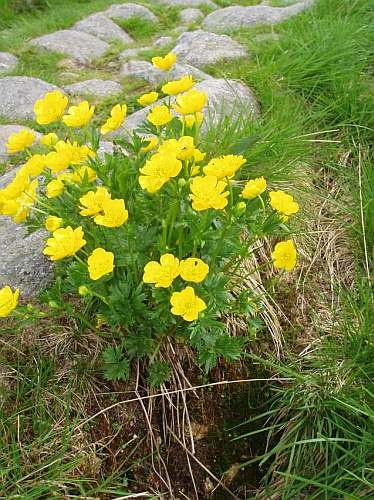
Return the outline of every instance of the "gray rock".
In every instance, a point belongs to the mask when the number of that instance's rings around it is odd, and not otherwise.
[[[185,63],[201,68],[209,64],[213,64],[224,60],[235,59],[249,55],[245,48],[235,41],[230,37],[226,35],[219,35],[201,30],[195,30],[197,31],[185,32],[181,34],[173,51],[178,57],[178,62]]]
[[[0,125],[0,160],[5,160],[9,157],[6,146],[9,136],[22,130],[27,129],[31,131],[29,127],[18,125]],[[36,135],[36,142],[41,138],[41,134],[35,131],[33,131]]]
[[[9,76],[0,79],[0,116],[15,119],[19,118],[26,119],[34,119],[34,114],[33,109],[35,101],[40,98],[46,93],[54,90],[58,90],[58,87],[36,78],[23,76]]]
[[[200,21],[204,16],[202,12],[199,9],[195,8],[188,8],[181,10],[179,14],[180,18],[180,21],[185,24],[188,25],[192,23]]]
[[[46,235],[45,231],[40,231],[27,235],[25,227],[21,225],[13,223],[11,218],[0,216],[0,287],[10,285],[12,288],[19,287],[22,298],[28,298],[36,296],[48,283],[52,277],[52,267],[51,262],[46,259],[42,252],[44,247],[44,239]],[[15,174],[15,170],[6,174],[0,178],[0,189],[9,183]]]
[[[8,72],[12,70],[17,66],[18,62],[18,61],[17,57],[12,54],[5,52],[0,52],[0,73],[3,73]]]
[[[186,64],[175,64],[171,71],[162,71],[156,68],[149,61],[143,61],[131,60],[124,63],[121,69],[120,75],[123,77],[134,77],[143,79],[154,85],[157,85],[163,82],[178,79],[190,73],[195,79],[205,79],[210,78],[210,76],[196,68]]]
[[[62,30],[42,36],[32,40],[31,44],[45,50],[57,52],[65,54],[83,64],[88,64],[95,59],[104,55],[110,47],[108,43],[94,36],[84,32],[71,29],[67,30]]]
[[[173,40],[173,38],[169,36],[163,36],[159,38],[154,42],[154,46],[161,48],[165,47],[171,44]]]
[[[117,82],[109,80],[92,79],[75,83],[64,87],[63,89],[67,94],[72,95],[90,95],[94,97],[100,98],[120,93],[122,90],[122,86]]]
[[[136,48],[132,48],[126,49],[119,54],[120,58],[123,59],[133,58],[138,56],[141,52],[146,51],[152,50],[152,47],[134,47]]]
[[[158,21],[157,17],[147,8],[141,5],[133,3],[128,3],[124,4],[113,4],[105,11],[105,15],[111,18],[128,19],[135,17],[148,20],[153,22]]]
[[[249,6],[245,7],[241,6],[231,6],[211,13],[204,19],[203,27],[213,31],[221,31],[243,27],[249,27],[264,24],[276,24],[290,17],[298,14],[307,8],[313,5],[315,0],[305,0],[286,7],[273,7],[265,5]]]
[[[218,9],[218,6],[211,0],[157,0],[161,3],[165,5],[174,6],[193,7],[197,7],[201,5],[205,5],[211,8],[212,9]]]
[[[126,32],[110,19],[102,13],[97,13],[89,16],[76,23],[73,27],[74,30],[86,32],[108,42],[115,39],[119,40],[126,44],[133,42],[133,40]]]

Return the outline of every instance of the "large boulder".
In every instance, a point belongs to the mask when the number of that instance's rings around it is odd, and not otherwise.
[[[6,145],[8,141],[9,136],[22,130],[26,129],[30,131],[32,130],[27,127],[19,125],[15,125],[0,125],[0,160],[6,160],[9,156]],[[36,141],[40,140],[41,134],[33,130],[36,136]]]
[[[57,31],[31,40],[31,44],[45,50],[62,53],[69,56],[82,64],[89,64],[94,60],[104,55],[110,47],[108,43],[92,35],[85,32],[71,29]]]
[[[179,14],[180,20],[183,24],[188,25],[197,22],[199,22],[204,16],[200,9],[194,8],[188,8],[181,10]]]
[[[9,76],[0,79],[0,116],[12,119],[34,119],[33,109],[35,101],[43,96],[47,92],[59,89],[56,86],[36,78],[23,76]]]
[[[211,0],[157,0],[160,2],[159,3],[170,6],[193,7],[198,7],[201,5],[205,5],[211,8],[212,9],[218,9],[218,6]]]
[[[135,17],[137,17],[147,21],[156,22],[158,21],[157,17],[147,8],[142,5],[137,4],[133,3],[127,3],[125,4],[113,4],[105,11],[105,15],[113,19],[117,18],[126,20]]]
[[[209,64],[214,64],[221,61],[235,59],[249,55],[244,47],[227,35],[220,35],[200,30],[185,32],[181,34],[173,51],[177,56],[179,62],[189,64],[201,68]]]
[[[85,32],[108,42],[112,40],[119,40],[126,44],[133,42],[133,39],[121,28],[114,22],[102,13],[96,13],[87,17],[76,23],[73,27],[74,30]]]
[[[121,69],[120,75],[123,77],[133,77],[143,79],[147,81],[153,85],[157,85],[164,82],[181,78],[183,76],[190,74],[196,79],[203,80],[211,77],[209,75],[194,67],[187,64],[175,64],[171,70],[167,72],[154,67],[151,62],[145,61],[131,60],[124,63]]]
[[[5,52],[0,52],[0,73],[3,73],[11,71],[17,66],[18,62],[18,61],[17,57],[12,54]]]
[[[122,90],[122,86],[117,82],[109,80],[92,79],[88,80],[79,82],[65,86],[63,89],[68,95],[72,95],[83,96],[88,95],[92,96],[96,98],[101,98],[112,95],[119,94]]]
[[[250,27],[258,25],[272,25],[280,22],[290,17],[298,14],[313,4],[315,0],[305,0],[286,7],[272,7],[267,5],[247,6],[230,6],[210,13],[205,19],[203,23],[203,27],[212,31],[223,31],[241,28],[242,27]]]

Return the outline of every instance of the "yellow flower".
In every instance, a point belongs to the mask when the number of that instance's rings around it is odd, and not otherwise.
[[[153,193],[157,191],[167,182],[173,177],[177,176],[180,172],[182,168],[182,163],[171,155],[167,155],[162,153],[156,153],[147,161],[144,167],[140,169],[141,174],[139,177],[139,183],[143,189],[146,189],[149,193]]]
[[[84,239],[84,234],[81,226],[73,230],[71,226],[64,228],[60,228],[53,232],[53,237],[47,240],[47,244],[43,252],[45,255],[49,256],[52,261],[60,260],[66,257],[70,257],[76,254],[86,243]]]
[[[27,148],[31,146],[34,142],[36,138],[36,134],[34,132],[27,129],[24,129],[19,132],[14,133],[9,136],[6,146],[8,154],[13,154],[22,151]]]
[[[127,105],[125,104],[122,105],[118,104],[113,107],[111,111],[111,116],[107,120],[101,127],[101,134],[105,135],[106,134],[113,131],[118,129],[122,124],[126,116],[127,112]]]
[[[229,194],[227,191],[224,191],[227,186],[226,182],[218,180],[216,177],[210,176],[193,177],[190,188],[192,193],[190,197],[192,201],[192,206],[194,210],[201,211],[211,208],[218,209],[224,209],[228,202],[227,198]]]
[[[232,178],[235,174],[241,167],[246,161],[244,157],[240,155],[227,155],[212,159],[203,169],[204,174],[214,176],[219,179],[228,178]]]
[[[242,191],[241,196],[242,198],[251,200],[257,197],[262,194],[266,190],[267,184],[266,180],[264,177],[260,177],[248,181]]]
[[[64,183],[60,180],[58,179],[54,179],[48,183],[46,187],[46,194],[47,198],[51,198],[58,197],[63,192],[64,188]]]
[[[195,83],[191,75],[185,75],[187,76],[183,76],[180,80],[171,81],[167,83],[162,86],[162,91],[164,94],[171,95],[175,95],[189,90],[193,87]]]
[[[269,192],[270,200],[270,204],[272,208],[282,215],[287,217],[291,215],[296,214],[299,210],[299,205],[292,196],[280,190],[276,191]]]
[[[103,210],[103,206],[105,202],[111,199],[111,195],[105,187],[100,186],[94,191],[90,191],[84,195],[80,199],[80,204],[84,207],[80,211],[81,216],[91,216],[99,214]]]
[[[36,177],[40,175],[45,167],[45,163],[46,159],[45,155],[37,154],[35,154],[29,158],[22,168],[26,171],[25,172],[32,177]]]
[[[184,115],[189,115],[197,113],[202,111],[207,102],[207,94],[199,91],[195,89],[193,89],[175,98],[177,103],[173,105],[173,109],[178,113]]]
[[[36,198],[36,191],[38,187],[38,181],[39,180],[35,179],[31,182],[27,182],[24,186],[23,191],[13,198],[9,199],[3,201],[1,211],[3,215],[11,216],[15,223],[19,223],[25,221],[28,216]]]
[[[94,220],[97,225],[99,225],[112,228],[119,227],[125,223],[128,219],[128,212],[125,208],[125,203],[123,199],[112,199],[104,201],[102,207],[103,215],[100,214],[95,216]]]
[[[141,152],[146,153],[152,150],[157,146],[158,142],[158,138],[155,136],[151,136],[149,137],[145,137],[142,142],[148,141],[148,145],[141,148],[140,149]]]
[[[106,251],[102,248],[96,248],[91,254],[88,258],[88,267],[89,275],[92,280],[98,280],[103,276],[112,272],[114,267],[114,253]]]
[[[171,313],[175,315],[180,316],[186,321],[193,321],[197,319],[200,312],[206,309],[207,307],[204,301],[196,295],[193,288],[188,286],[180,292],[174,292],[171,297],[170,302],[172,306]]]
[[[11,313],[17,306],[20,292],[18,288],[13,292],[9,286],[4,286],[0,291],[0,317],[4,318],[10,315]]]
[[[45,227],[48,231],[53,232],[60,228],[62,224],[63,220],[64,219],[54,216],[48,216],[45,222]]]
[[[195,123],[198,125],[199,125],[202,123],[204,116],[202,112],[196,112],[195,114],[187,115],[186,115],[180,120],[184,120],[185,124],[188,128],[192,128]]]
[[[296,248],[292,240],[288,240],[286,241],[277,243],[271,255],[274,263],[274,267],[278,269],[284,269],[287,271],[292,271],[296,265],[297,259],[297,253]]]
[[[156,126],[161,126],[166,124],[170,122],[173,118],[173,117],[168,107],[164,105],[159,105],[161,106],[155,106],[147,116],[147,120],[151,123]]]
[[[38,124],[45,125],[52,123],[60,119],[63,114],[68,103],[68,98],[62,94],[59,90],[46,93],[44,97],[36,101],[34,105],[34,112],[36,116],[36,120]]]
[[[7,200],[17,198],[26,190],[29,183],[29,177],[27,173],[24,169],[20,169],[12,180],[4,189],[0,190],[0,199],[3,204]]]
[[[83,166],[78,169],[73,175],[73,181],[79,183],[83,181],[83,179],[87,178],[87,181],[91,183],[92,182],[96,180],[97,176],[96,177],[96,172],[92,168],[87,166]]]
[[[72,144],[69,140],[65,141],[60,140],[56,143],[55,148],[56,152],[65,157],[69,159],[69,163],[76,165],[86,162],[90,158],[96,156],[96,153],[86,145],[79,145],[75,140]]]
[[[209,271],[209,266],[200,259],[192,257],[181,261],[180,264],[180,276],[186,281],[192,282],[199,283],[203,281],[207,275]]]
[[[152,60],[153,65],[157,68],[161,70],[166,71],[170,70],[174,65],[176,62],[176,56],[172,51],[165,56],[163,57],[153,57]]]
[[[152,261],[147,263],[144,268],[143,281],[145,283],[154,283],[155,287],[159,287],[166,288],[170,287],[173,281],[179,274],[179,259],[168,253],[161,256],[160,262]]]
[[[157,92],[154,91],[149,93],[144,94],[137,99],[137,101],[140,105],[145,106],[151,105],[152,104],[158,99],[159,95]]]
[[[77,128],[85,126],[91,119],[94,113],[95,107],[90,105],[87,101],[82,101],[77,106],[73,106],[69,107],[67,115],[63,116],[62,121],[69,127],[75,127]]]
[[[184,160],[194,157],[195,161],[200,161],[196,159],[204,159],[205,154],[196,149],[194,145],[194,141],[193,137],[189,136],[181,136],[178,140],[174,139],[169,139],[164,141],[158,148],[158,152],[166,155],[170,155],[175,156],[177,159]]]
[[[53,132],[45,135],[40,139],[40,143],[45,146],[53,146],[58,140],[58,136],[54,133]]]

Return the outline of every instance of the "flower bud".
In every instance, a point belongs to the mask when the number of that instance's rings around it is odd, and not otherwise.
[[[85,297],[83,296],[87,296],[90,292],[90,291],[87,287],[82,285],[82,286],[79,287],[78,291],[79,295]]]
[[[178,186],[180,187],[184,187],[186,184],[187,183],[185,179],[181,178],[178,181]]]
[[[49,305],[50,308],[59,308],[59,304],[55,301],[49,301],[48,305]]]
[[[239,215],[243,213],[246,209],[246,203],[244,202],[238,202],[235,206],[234,211],[236,215]]]

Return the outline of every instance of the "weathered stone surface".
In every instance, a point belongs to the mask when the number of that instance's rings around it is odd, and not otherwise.
[[[39,37],[31,41],[31,44],[48,51],[60,52],[69,56],[75,59],[82,64],[88,64],[95,59],[103,56],[110,47],[108,43],[90,34],[80,31],[71,29],[69,30],[62,30]]]
[[[183,9],[179,14],[181,22],[187,25],[196,22],[200,21],[204,16],[202,12],[199,9],[195,8],[185,8],[187,9]]]
[[[111,18],[128,19],[133,17],[137,17],[151,21],[158,21],[157,17],[147,8],[141,5],[133,3],[128,3],[124,4],[113,4],[105,11],[105,15]]]
[[[208,104],[204,110],[204,114],[206,119],[204,126],[206,128],[211,124],[217,123],[226,116],[232,119],[236,119],[240,116],[245,118],[250,117],[255,118],[259,113],[259,106],[254,95],[250,89],[241,83],[233,80],[229,80],[210,78],[199,83],[194,87],[199,90],[206,92],[208,96]],[[131,131],[140,126],[152,108],[156,105],[162,104],[168,98],[163,98],[151,106],[146,107],[134,113],[127,118],[125,123],[127,131]],[[120,130],[116,135],[125,133]]]
[[[223,31],[227,29],[231,29],[254,26],[264,24],[276,24],[290,17],[298,14],[313,4],[315,0],[305,0],[286,7],[272,7],[267,5],[247,6],[232,6],[221,9],[211,13],[206,17],[203,23],[204,28],[214,31]]]
[[[45,257],[42,252],[44,245],[43,239],[46,235],[44,231],[39,231],[27,236],[25,228],[21,225],[13,223],[10,218],[1,216],[0,221],[0,286],[9,285],[12,287],[19,287],[23,298],[33,297],[47,285],[51,278],[52,274],[51,270],[52,268],[51,264]],[[15,174],[15,170],[0,177],[0,189],[5,187]]]
[[[126,49],[119,54],[121,55],[119,55],[121,59],[127,59],[137,57],[140,52],[152,50],[152,47],[134,47],[136,48],[132,48]]]
[[[151,62],[145,61],[130,60],[124,63],[121,69],[120,75],[123,77],[128,76],[143,79],[154,85],[167,81],[181,78],[183,76],[190,74],[197,79],[205,79],[210,78],[210,76],[194,67],[187,64],[175,64],[171,71],[166,72],[158,69],[153,66]]]
[[[212,9],[218,9],[218,6],[211,0],[158,0],[160,3],[171,6],[195,7],[197,7],[201,5],[205,5],[210,7]]]
[[[133,40],[128,34],[109,18],[102,13],[97,13],[89,16],[76,23],[73,27],[74,30],[86,32],[101,39],[109,42],[114,39],[119,40],[126,44],[131,43]]]
[[[5,52],[0,52],[0,73],[3,73],[8,72],[12,70],[17,66],[18,62],[18,61],[17,57],[12,54]]]
[[[171,44],[173,40],[173,38],[169,36],[163,36],[159,38],[154,42],[154,46],[161,48],[165,47]]]
[[[0,125],[0,161],[8,159],[8,155],[6,146],[9,136],[13,134],[25,129],[32,130],[28,127],[17,125]],[[41,134],[33,130],[36,136],[36,143],[41,136]]]
[[[72,84],[64,87],[63,89],[67,94],[72,95],[90,95],[99,98],[117,94],[122,91],[122,86],[117,82],[109,80],[92,79],[92,80],[83,81]]]
[[[59,89],[55,86],[36,78],[23,76],[9,76],[0,79],[0,116],[15,119],[19,118],[26,119],[30,119],[34,118],[33,108],[35,101],[43,96],[47,92]]]
[[[181,34],[173,51],[178,57],[179,63],[186,63],[201,68],[209,64],[213,64],[220,61],[244,57],[248,55],[246,49],[227,35],[219,35],[201,30],[195,30],[197,31],[185,32]]]

